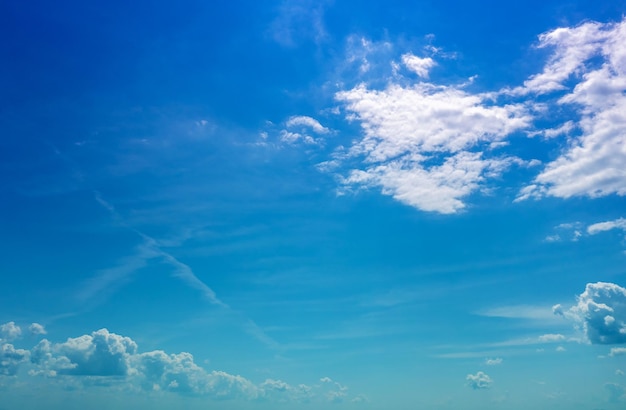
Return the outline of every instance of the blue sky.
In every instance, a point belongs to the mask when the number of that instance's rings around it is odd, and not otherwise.
[[[57,2],[2,2],[0,32],[0,198],[0,409],[222,408],[227,409],[622,409],[626,399],[626,1],[433,2],[251,1],[108,2],[105,6],[68,0]]]

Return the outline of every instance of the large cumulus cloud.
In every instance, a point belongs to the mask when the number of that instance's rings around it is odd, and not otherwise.
[[[116,334],[103,329],[58,343],[43,339],[30,349],[17,348],[6,340],[19,339],[22,329],[12,321],[0,326],[4,338],[0,340],[0,376],[46,377],[56,380],[60,385],[75,386],[83,382],[85,386],[96,383],[101,386],[109,386],[114,382],[119,386],[125,386],[131,390],[162,391],[188,395],[209,397],[218,400],[260,400],[282,402],[334,401],[348,396],[347,387],[333,381],[331,391],[325,386],[292,385],[280,380],[268,379],[258,384],[242,376],[219,370],[207,370],[196,363],[192,354],[187,352],[170,353],[160,350],[139,352],[137,343],[129,337]],[[43,327],[35,326],[34,337],[44,334]]]
[[[584,292],[577,297],[577,304],[566,310],[560,305],[554,306],[554,312],[574,321],[577,327],[583,332],[590,343],[597,344],[621,344],[626,343],[626,289],[614,283],[598,282],[587,284]]]

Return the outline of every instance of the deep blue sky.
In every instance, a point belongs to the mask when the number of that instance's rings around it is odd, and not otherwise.
[[[427,409],[621,409],[626,401],[626,199],[626,2],[504,2],[198,1],[172,2],[3,2],[0,6],[0,210],[0,409],[144,408],[323,409],[329,408]]]

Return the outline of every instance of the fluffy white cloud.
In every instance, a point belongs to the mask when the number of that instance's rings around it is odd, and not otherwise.
[[[526,127],[531,119],[523,105],[517,104],[499,106],[488,103],[489,95],[470,94],[458,88],[425,83],[421,83],[408,87],[392,84],[383,90],[368,89],[364,83],[350,90],[337,93],[336,97],[338,101],[345,103],[347,110],[353,114],[348,118],[360,121],[365,137],[353,147],[353,152],[366,155],[366,162],[376,162],[385,161],[407,153],[413,154],[424,152],[457,152],[469,148],[482,141],[497,141],[514,131]]]
[[[34,335],[44,335],[47,333],[43,325],[42,325],[38,323],[32,323],[28,328],[30,333]]]
[[[11,341],[16,339],[20,337],[22,332],[21,333],[21,328],[12,321],[0,326],[0,337],[1,335],[0,341],[4,340],[5,341]]]
[[[82,383],[89,385],[95,382],[105,387],[114,382],[133,390],[164,391],[189,395],[205,396],[217,400],[260,400],[282,402],[340,401],[349,398],[346,386],[326,377],[321,379],[323,385],[309,386],[304,384],[292,385],[280,380],[266,379],[263,383],[257,384],[242,376],[216,370],[208,371],[194,362],[193,355],[187,352],[169,354],[161,350],[139,353],[137,344],[130,338],[112,333],[103,328],[90,334],[68,339],[60,344],[44,339],[30,350],[16,348],[11,344],[0,341],[0,376],[40,376],[57,379],[58,384],[77,387]],[[16,334],[14,322],[9,322],[5,328],[6,332]]]
[[[286,129],[282,129],[279,133],[280,142],[293,145],[299,143],[303,143],[309,145],[322,145],[326,142],[321,135],[328,134],[332,131],[324,126],[317,120],[308,116],[291,116],[285,123]],[[317,134],[317,136],[313,136],[312,134]]]
[[[596,197],[614,194],[626,196],[626,109],[626,19],[620,23],[608,24],[589,22],[573,28],[560,28],[540,35],[538,47],[553,50],[542,72],[532,76],[520,87],[488,93],[472,93],[466,90],[466,85],[440,85],[422,81],[412,85],[398,74],[399,63],[392,63],[394,75],[385,78],[387,85],[382,88],[366,83],[335,93],[336,100],[344,105],[347,120],[360,122],[363,136],[352,144],[348,157],[364,160],[342,178],[345,188],[381,188],[382,193],[421,210],[448,213],[457,212],[465,207],[465,199],[484,185],[488,179],[500,175],[511,163],[525,164],[520,160],[504,156],[494,157],[493,150],[507,144],[506,139],[516,132],[524,130],[531,135],[542,135],[547,138],[565,137],[568,143],[560,156],[547,164],[531,183],[521,189],[517,201],[546,195],[566,198],[582,195]],[[540,116],[550,116],[552,108],[562,111],[563,105],[576,112],[575,117],[546,130],[531,131],[532,122]],[[436,63],[431,57],[421,58],[407,52],[401,56],[402,64],[422,78],[427,78],[430,70]],[[286,135],[285,139],[306,141],[300,133]]]
[[[626,348],[611,348],[610,351],[609,356],[612,357],[626,355]]]
[[[502,358],[494,358],[492,359],[487,359],[485,360],[485,364],[489,366],[493,366],[502,364],[503,360]]]
[[[319,142],[314,138],[312,136],[296,132],[286,131],[288,130],[282,130],[280,133],[280,140],[285,143],[294,144],[300,141],[306,144],[311,145],[315,145]]]
[[[564,310],[559,304],[554,307],[554,312],[574,321],[583,332],[589,341],[594,344],[617,344],[626,343],[626,289],[618,285],[611,283],[600,282],[587,284],[584,292],[578,296],[577,304],[568,310]]]
[[[620,218],[615,220],[611,221],[602,222],[590,225],[587,229],[587,232],[592,235],[602,232],[614,229],[620,229],[626,231],[626,219]]]
[[[410,70],[414,72],[419,76],[424,78],[428,78],[429,70],[436,65],[433,59],[429,57],[421,58],[409,53],[402,55],[402,61],[405,66]]]
[[[524,85],[516,90],[517,93],[547,93],[559,90],[568,91],[557,102],[561,105],[569,105],[578,110],[581,116],[575,125],[583,135],[571,139],[563,154],[552,162],[536,177],[534,183],[521,190],[520,199],[549,195],[564,198],[579,196],[599,197],[611,194],[626,195],[626,86],[626,20],[615,24],[605,24],[589,22],[574,28],[560,28],[540,36],[540,47],[551,47],[555,50],[543,72],[530,78]],[[568,85],[572,78],[576,80],[574,88]],[[570,122],[567,126],[571,130],[575,126]]]
[[[69,338],[66,342],[53,345],[46,340],[42,341],[36,348],[35,360],[40,362],[43,366],[61,374],[100,376],[124,376],[129,374],[130,364],[130,357],[136,353],[137,345],[132,339],[111,333],[106,329],[101,329],[88,335],[84,335],[77,338]]]
[[[250,381],[243,377],[238,375],[233,375],[220,371],[214,371],[208,374],[207,379],[208,392],[215,397],[221,399],[229,399],[236,398],[253,399],[258,398],[261,393],[257,386]]]
[[[330,132],[329,129],[321,125],[319,121],[311,117],[307,116],[292,116],[287,120],[286,125],[288,127],[296,127],[300,126],[305,127],[312,129],[315,133],[322,134],[326,134]]]
[[[493,382],[491,378],[488,375],[481,371],[480,371],[475,374],[468,374],[466,377],[467,384],[473,389],[477,390],[490,388]]]
[[[441,86],[428,83],[421,83],[408,87],[393,83],[383,90],[373,90],[362,84],[350,90],[337,93],[335,98],[344,104],[350,113],[348,119],[360,121],[364,137],[350,148],[349,156],[363,158],[363,169],[352,170],[344,180],[344,185],[369,188],[381,187],[383,193],[418,209],[443,213],[453,213],[465,208],[463,198],[476,191],[487,178],[496,176],[513,163],[520,160],[509,158],[487,158],[484,153],[475,149],[482,144],[498,142],[510,133],[528,126],[530,118],[522,104],[499,105],[488,103],[489,95],[469,94],[460,88]]]
[[[5,344],[0,344],[0,375],[11,376],[16,374],[20,365],[28,360],[29,356],[29,351],[22,349],[15,349],[14,345],[7,343],[3,343]]]

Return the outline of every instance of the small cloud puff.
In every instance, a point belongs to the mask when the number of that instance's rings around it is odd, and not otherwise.
[[[626,355],[626,348],[611,348],[609,355],[611,357]]]
[[[330,132],[329,129],[321,125],[319,121],[311,117],[307,116],[292,116],[287,120],[286,125],[288,127],[292,127],[301,126],[306,127],[312,129],[315,133],[320,134],[326,134]]]
[[[485,362],[486,365],[493,366],[502,364],[503,360],[502,358],[495,358],[491,359],[486,359]]]
[[[0,326],[0,336],[3,341],[11,341],[17,339],[21,336],[21,328],[12,321]]]
[[[538,341],[544,343],[552,343],[562,341],[566,339],[564,335],[560,334],[545,334],[538,337]]]
[[[597,282],[587,284],[584,292],[577,297],[578,303],[567,311],[560,305],[553,306],[553,312],[575,322],[577,328],[583,331],[588,341],[593,344],[617,344],[626,343],[626,289],[614,283]]]
[[[29,327],[29,332],[33,335],[43,335],[47,334],[47,332],[44,327],[44,326],[38,323],[32,323]]]
[[[429,74],[429,70],[436,65],[433,59],[428,57],[426,58],[421,58],[409,53],[402,55],[402,61],[405,66],[411,71],[415,72],[419,76],[424,78],[428,78]]]
[[[469,373],[466,377],[467,385],[475,390],[486,389],[490,388],[493,382],[493,381],[488,375],[481,371],[479,371],[474,375]]]

